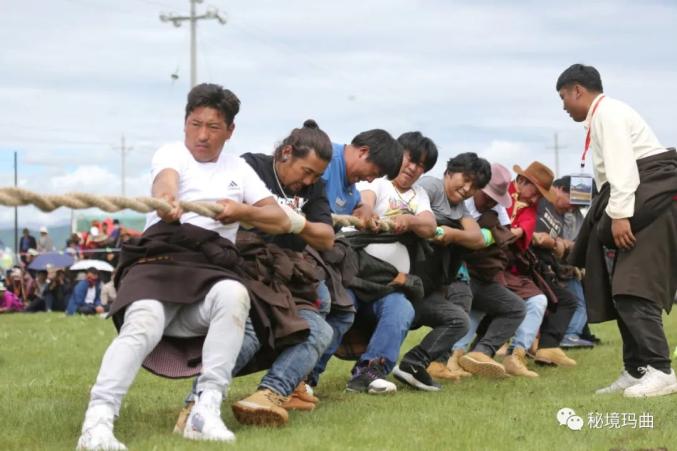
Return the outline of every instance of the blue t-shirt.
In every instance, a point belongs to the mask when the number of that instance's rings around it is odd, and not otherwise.
[[[361,198],[360,194],[354,184],[349,184],[346,176],[346,172],[344,156],[344,145],[340,144],[332,143],[333,151],[331,160],[322,176],[325,184],[327,198],[332,212],[336,214],[351,214],[355,208],[360,202]]]

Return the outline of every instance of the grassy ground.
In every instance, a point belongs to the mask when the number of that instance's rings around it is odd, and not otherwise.
[[[669,449],[677,446],[675,403],[677,396],[643,400],[630,400],[618,395],[603,397],[592,395],[595,389],[615,379],[620,369],[620,339],[614,324],[608,323],[592,329],[605,343],[593,350],[572,351],[571,355],[578,360],[579,367],[571,370],[547,368],[538,370],[542,376],[536,381],[514,378],[497,382],[473,378],[457,384],[447,384],[440,393],[417,392],[400,386],[397,394],[383,397],[349,394],[343,391],[351,363],[333,359],[319,387],[320,404],[314,413],[291,413],[289,426],[279,429],[266,429],[240,426],[235,420],[226,401],[223,410],[224,421],[237,435],[237,444],[228,448],[252,450],[290,449],[299,450],[397,449],[440,450],[550,450]],[[98,318],[65,318],[62,314],[0,315],[0,420],[3,426],[0,435],[0,450],[19,449],[74,449],[91,385],[95,378],[102,354],[114,335],[112,323]],[[125,400],[116,429],[116,436],[133,450],[223,450],[224,445],[189,442],[171,434],[176,415],[191,382],[160,379],[142,370]],[[653,416],[653,428],[591,428],[588,424],[588,412],[607,414],[635,413],[637,420],[645,411]],[[556,414],[563,407],[572,408],[585,421],[582,431],[573,431],[557,423]],[[244,397],[255,389],[260,374],[236,379],[229,396],[230,400]],[[665,320],[672,346],[677,343],[677,319],[673,315]],[[424,331],[411,333],[404,346],[406,350],[421,337]]]

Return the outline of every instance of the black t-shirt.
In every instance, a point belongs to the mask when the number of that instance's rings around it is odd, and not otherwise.
[[[535,232],[541,232],[548,233],[553,238],[562,237],[564,230],[564,215],[559,213],[554,206],[544,198],[540,198],[537,208],[537,220]]]
[[[331,211],[326,195],[324,181],[320,178],[314,184],[304,188],[297,193],[293,194],[283,192],[275,176],[273,169],[273,155],[246,153],[240,156],[251,166],[274,196],[279,203],[284,203],[304,214],[307,220],[311,222],[317,222],[332,225]],[[297,235],[290,234],[269,236],[270,240],[282,247],[298,251],[303,250],[306,245],[305,241]]]

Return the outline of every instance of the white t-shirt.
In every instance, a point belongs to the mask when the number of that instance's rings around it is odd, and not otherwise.
[[[208,163],[202,163],[195,160],[183,143],[179,142],[162,146],[153,156],[151,170],[153,181],[163,169],[175,169],[179,175],[179,185],[178,200],[214,202],[220,200],[227,199],[252,205],[272,195],[253,169],[242,158],[230,155],[223,151],[216,162]],[[210,230],[216,231],[223,237],[235,242],[236,234],[239,226],[238,222],[225,225],[211,218],[206,217],[190,212],[182,214],[180,219],[181,223],[189,223]],[[160,220],[155,211],[147,214],[145,230]]]
[[[92,304],[95,302],[96,296],[96,286],[91,286],[93,287],[88,287],[84,301],[85,304]]]
[[[370,182],[360,182],[356,185],[359,191],[371,191],[375,193],[374,214],[384,218],[405,214],[417,215],[427,211],[432,213],[428,196],[423,188],[416,186],[401,194],[395,187],[392,182],[384,178],[380,178]],[[402,243],[397,242],[393,243],[385,243],[371,244],[365,247],[365,251],[375,257],[388,262],[395,266],[399,272],[409,273],[410,267],[410,261],[407,249]]]
[[[504,226],[510,226],[511,222],[510,218],[507,212],[506,208],[499,204],[497,204],[491,209],[497,212],[499,223]],[[472,217],[477,221],[481,215],[478,211],[475,204],[473,196],[465,200],[465,204],[466,208]]]

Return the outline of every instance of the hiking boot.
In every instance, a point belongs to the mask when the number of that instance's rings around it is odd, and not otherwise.
[[[315,404],[319,402],[319,398],[313,395],[312,388],[304,382],[300,382],[295,389],[291,396],[296,397],[306,402]]]
[[[537,373],[528,369],[526,362],[526,350],[522,348],[515,348],[512,353],[505,358],[502,363],[505,369],[506,373],[515,376],[520,376],[532,378],[540,377]]]
[[[496,357],[504,358],[508,356],[509,354],[509,350],[508,343],[506,342],[496,351],[495,356]]]
[[[395,384],[386,380],[386,371],[382,362],[378,360],[374,360],[369,362],[360,362],[354,369],[354,374],[347,384],[346,391],[353,392],[375,394],[379,394],[392,393],[396,392],[397,388]]]
[[[233,404],[232,409],[236,418],[240,423],[248,425],[275,426],[282,426],[288,422],[288,412],[281,405],[287,401],[287,397],[280,395],[269,389],[262,388],[258,390],[252,395]]]
[[[473,351],[462,356],[459,360],[459,365],[465,370],[473,374],[493,378],[502,378],[506,377],[506,371],[503,366],[484,353]]]
[[[195,403],[194,401],[186,402],[180,412],[174,427],[173,433],[177,434],[182,435],[185,428],[186,422],[187,424],[187,419]]]
[[[572,367],[576,366],[576,361],[567,356],[561,348],[557,347],[555,348],[542,348],[537,351],[534,358],[536,363],[544,365],[553,365],[565,367]]]
[[[596,345],[591,341],[586,340],[576,335],[565,335],[560,343],[560,347],[565,349],[574,348],[592,348]]]
[[[452,372],[443,362],[432,361],[426,370],[430,376],[436,379],[451,380],[456,382],[460,380],[461,376]]]
[[[394,377],[400,381],[409,385],[414,388],[426,391],[439,391],[441,387],[438,383],[436,383],[423,367],[403,362],[399,366],[395,366],[393,373]]]
[[[625,389],[623,393],[624,397],[637,398],[662,396],[671,394],[677,392],[677,378],[673,369],[667,374],[648,365],[645,369],[639,369],[644,373],[639,382]]]
[[[473,374],[464,370],[459,364],[459,360],[465,353],[463,349],[457,349],[453,351],[452,356],[448,360],[446,364],[447,367],[452,374],[461,378],[464,377],[469,377]]]
[[[100,404],[88,408],[85,417],[82,428],[81,435],[78,440],[76,450],[127,450],[127,447],[116,439],[113,433],[113,429],[114,411],[113,407],[106,404]]]
[[[281,407],[288,411],[294,410],[301,411],[312,411],[317,406],[313,403],[304,401],[301,399],[292,395],[292,396],[287,397],[287,400],[281,404]]]
[[[610,394],[615,393],[622,392],[626,389],[640,382],[642,378],[637,378],[633,377],[630,373],[624,370],[621,374],[613,383],[606,387],[596,390],[595,394]]]
[[[187,418],[185,427],[183,431],[183,437],[187,439],[194,440],[229,442],[234,442],[236,438],[234,434],[225,426],[221,417],[221,405],[223,397],[221,392],[217,390],[205,390],[199,394]]]

